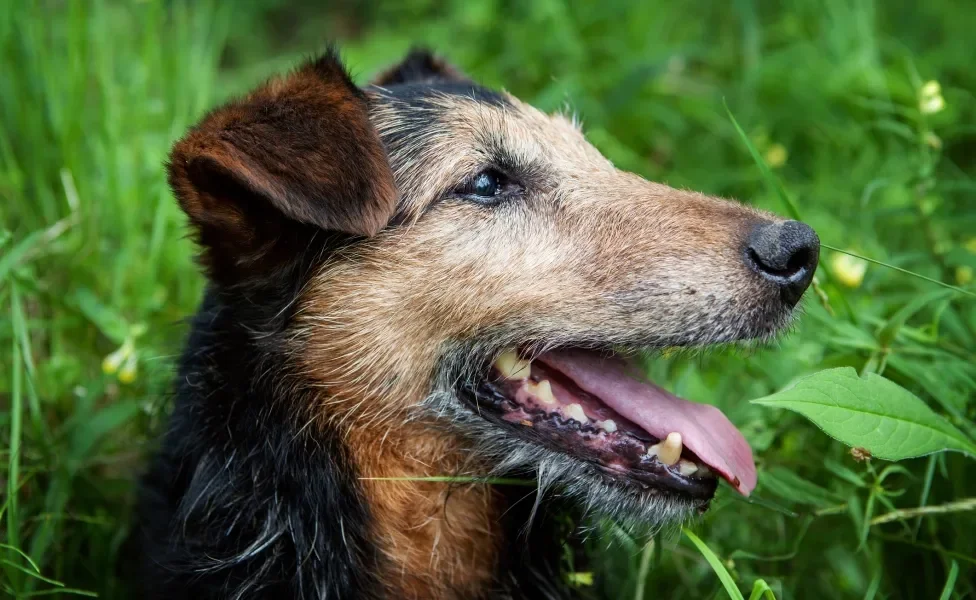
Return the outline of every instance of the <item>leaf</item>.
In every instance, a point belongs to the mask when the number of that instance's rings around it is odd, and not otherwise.
[[[804,479],[792,472],[782,467],[774,467],[762,473],[761,477],[763,488],[776,495],[786,500],[802,504],[806,504],[822,508],[829,506],[840,504],[843,499],[828,490]]]
[[[924,308],[954,294],[953,290],[940,289],[916,297],[898,310],[892,316],[879,330],[877,338],[882,347],[889,347],[895,339],[900,330],[911,317]]]
[[[761,600],[765,596],[766,600],[776,600],[774,593],[768,584],[763,579],[759,579],[755,581],[752,592],[748,600]]]
[[[716,554],[696,535],[686,528],[682,528],[683,532],[701,553],[718,576],[730,598],[734,600],[744,600],[731,575]]]
[[[108,338],[118,344],[123,343],[129,334],[129,326],[126,320],[121,314],[102,303],[95,293],[86,288],[78,288],[71,297],[78,309]]]
[[[933,411],[921,400],[900,386],[880,376],[869,373],[860,378],[852,367],[844,367],[822,371],[796,381],[793,386],[775,394],[751,401],[757,404],[791,410],[805,416],[830,436],[848,445],[866,448],[874,457],[895,461],[945,451],[958,451],[976,458],[976,446],[957,429]]]

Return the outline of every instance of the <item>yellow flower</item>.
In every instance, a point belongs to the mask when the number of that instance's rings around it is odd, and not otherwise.
[[[581,586],[589,586],[593,585],[593,572],[572,572],[567,574],[570,584],[578,587]]]
[[[941,150],[943,146],[942,140],[935,134],[930,131],[925,133],[924,138],[925,143],[930,147],[935,150]]]
[[[955,277],[958,284],[963,285],[967,285],[973,280],[974,272],[973,268],[969,266],[964,265],[962,266],[958,266],[955,270]]]
[[[919,94],[919,109],[924,114],[934,114],[942,111],[945,107],[945,102],[941,92],[941,85],[936,81],[932,80],[925,83],[922,87]]]
[[[768,165],[772,168],[778,168],[784,165],[788,158],[788,151],[782,144],[776,143],[772,143],[766,151],[764,158]]]
[[[127,360],[133,350],[133,347],[130,340],[126,340],[120,347],[103,359],[102,366],[103,373],[110,375],[115,373],[119,369],[123,362]]]
[[[118,374],[118,379],[121,384],[130,384],[135,381],[137,373],[137,357],[134,352],[129,354],[125,363],[119,371]]]
[[[934,80],[930,80],[923,85],[921,89],[921,97],[931,97],[941,95],[941,87],[938,81]]]
[[[848,287],[855,288],[859,287],[863,281],[868,264],[867,262],[849,255],[840,253],[835,253],[831,260],[831,270],[840,282]]]

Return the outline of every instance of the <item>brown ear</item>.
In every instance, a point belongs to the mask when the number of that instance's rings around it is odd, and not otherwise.
[[[372,85],[386,86],[409,83],[429,83],[438,81],[457,82],[470,82],[469,78],[458,69],[443,59],[423,48],[415,48],[410,50],[401,62],[382,72],[372,80]]]
[[[233,280],[239,270],[261,268],[262,259],[286,256],[288,239],[308,230],[324,230],[371,237],[386,225],[395,209],[397,194],[385,150],[368,117],[368,98],[351,82],[334,49],[306,64],[289,76],[272,80],[245,97],[214,110],[172,148],[169,166],[169,182],[204,247],[204,261],[214,279]]]

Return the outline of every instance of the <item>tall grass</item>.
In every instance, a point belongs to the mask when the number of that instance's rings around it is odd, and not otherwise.
[[[364,77],[420,41],[442,50],[479,80],[507,89],[544,110],[571,109],[580,115],[590,139],[621,167],[675,185],[733,197],[785,214],[796,211],[817,229],[824,242],[971,291],[976,261],[976,73],[971,67],[976,11],[951,0],[920,3],[849,0],[796,0],[783,7],[753,1],[637,3],[383,1],[373,4],[150,2],[0,2],[0,365],[0,590],[16,598],[55,591],[128,598],[126,579],[116,574],[130,520],[134,480],[166,411],[170,366],[202,288],[182,216],[166,187],[162,167],[169,145],[208,108],[339,37],[354,71]],[[974,598],[976,466],[964,456],[943,454],[899,463],[860,461],[798,415],[770,411],[748,403],[816,370],[839,365],[884,375],[917,394],[970,437],[976,435],[976,300],[874,263],[865,265],[825,249],[816,289],[805,301],[806,314],[792,335],[769,349],[655,357],[648,364],[653,376],[686,397],[719,405],[744,432],[758,455],[760,486],[749,503],[723,490],[696,531],[731,584],[750,591],[761,578],[777,598]],[[594,577],[578,573],[581,590],[634,599],[723,597],[723,583],[689,536],[661,534],[649,543],[606,523],[589,547]],[[777,183],[770,187],[725,109],[726,105]],[[943,110],[926,103],[929,80],[939,82]]]

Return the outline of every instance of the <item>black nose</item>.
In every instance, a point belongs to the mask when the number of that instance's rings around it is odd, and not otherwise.
[[[812,280],[818,262],[820,243],[816,232],[806,224],[796,221],[787,221],[775,223],[764,223],[755,227],[749,237],[746,253],[746,261],[750,268],[767,280],[779,286],[783,301],[793,306],[798,301]]]

